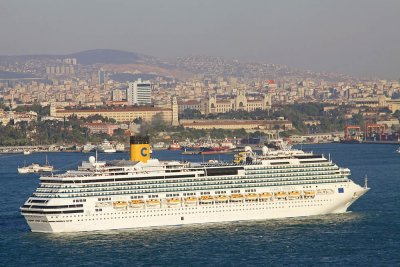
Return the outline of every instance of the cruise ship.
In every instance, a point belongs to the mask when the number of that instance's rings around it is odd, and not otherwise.
[[[267,219],[317,215],[346,212],[350,205],[369,190],[367,184],[360,186],[349,179],[350,169],[341,168],[324,156],[294,149],[286,149],[272,150],[264,147],[259,155],[255,153],[248,147],[231,163],[214,161],[205,163],[197,163],[173,161],[162,161],[150,158],[149,138],[145,136],[130,136],[130,160],[100,161],[92,156],[75,170],[40,177],[40,185],[20,209],[28,224],[33,232],[70,232],[153,227],[202,223]]]

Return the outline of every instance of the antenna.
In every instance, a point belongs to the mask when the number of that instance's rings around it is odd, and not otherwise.
[[[364,184],[364,188],[367,189],[368,187],[368,180],[367,175],[365,175]]]
[[[95,151],[95,154],[96,164],[98,160],[98,154],[97,147]]]
[[[329,152],[328,157],[329,161],[331,161],[331,156]]]

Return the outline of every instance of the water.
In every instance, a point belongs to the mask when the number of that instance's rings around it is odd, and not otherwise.
[[[270,266],[293,265],[322,266],[326,265],[363,266],[400,266],[400,155],[395,153],[396,146],[386,145],[352,145],[328,144],[327,145],[303,146],[303,150],[310,150],[330,156],[340,166],[352,169],[352,179],[363,185],[364,176],[368,175],[369,185],[372,189],[350,208],[351,212],[344,214],[250,222],[222,223],[132,230],[62,234],[53,234],[31,233],[23,218],[19,213],[19,208],[38,185],[37,175],[18,175],[16,169],[18,165],[29,164],[34,161],[44,163],[46,154],[38,153],[26,156],[20,155],[0,155],[0,266],[85,266],[89,265],[122,266],[212,266],[217,265],[228,266],[251,265]],[[49,161],[57,168],[75,168],[80,161],[87,158],[89,154],[71,153],[48,153]],[[202,160],[200,155],[188,155],[183,157],[176,152],[168,151],[155,151],[154,156],[161,159]],[[222,160],[231,158],[231,155],[216,156],[211,155],[204,158]],[[113,158],[127,158],[127,154],[114,154],[100,157]]]

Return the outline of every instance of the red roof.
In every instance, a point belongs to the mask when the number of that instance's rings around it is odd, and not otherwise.
[[[106,109],[100,109],[80,110],[57,110],[57,113],[76,113],[87,112],[96,113],[103,112],[101,113],[114,112],[127,112],[131,111],[135,112],[146,111],[169,111],[170,109],[165,108],[145,107],[135,107],[133,108],[126,108]]]

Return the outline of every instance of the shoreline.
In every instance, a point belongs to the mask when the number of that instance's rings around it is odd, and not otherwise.
[[[22,154],[26,151],[30,151],[30,153],[55,153],[59,152],[76,153],[84,153],[88,154],[90,153],[94,153],[94,151],[83,151],[79,149],[78,150],[74,149],[63,149],[54,145],[49,145],[47,146],[18,146],[10,147],[12,146],[4,147],[0,147],[0,154]],[[351,144],[361,145],[365,144],[386,145],[400,145],[400,142],[396,141],[365,141],[358,143],[351,143],[329,142],[322,142],[316,143],[312,142],[292,143],[293,146],[310,145],[336,144],[348,145]],[[249,145],[255,150],[261,150],[262,146]],[[129,152],[129,150],[124,150],[126,151],[117,152],[115,153],[120,153]],[[167,149],[162,149],[158,148],[152,150],[169,150]]]

